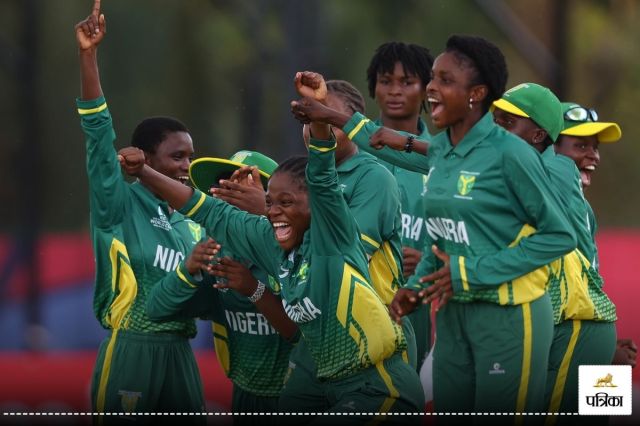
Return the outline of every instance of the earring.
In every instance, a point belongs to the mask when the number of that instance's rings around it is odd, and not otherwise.
[[[473,108],[473,100],[471,97],[469,100],[469,109],[472,110]]]

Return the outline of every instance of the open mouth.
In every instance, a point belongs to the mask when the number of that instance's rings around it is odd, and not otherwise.
[[[174,179],[183,184],[188,186],[190,181],[189,177],[187,176],[179,176],[175,178]]]
[[[591,174],[595,171],[596,167],[595,165],[589,165],[580,169],[581,180],[583,187],[587,187],[590,185],[591,181]]]
[[[435,120],[441,114],[444,109],[442,103],[438,100],[432,97],[428,97],[427,101],[429,105],[430,112],[431,118]]]
[[[292,235],[293,230],[289,223],[283,222],[273,222],[272,225],[274,229],[276,240],[280,243],[288,240]]]

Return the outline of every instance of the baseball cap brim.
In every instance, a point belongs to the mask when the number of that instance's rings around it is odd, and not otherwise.
[[[621,138],[622,134],[621,130],[618,124],[609,122],[584,122],[572,127],[567,128],[561,132],[562,135],[579,136],[588,136],[597,135],[599,143],[611,143],[616,142]]]
[[[503,98],[493,101],[493,106],[510,113],[521,117],[530,118],[530,116],[522,110],[513,104],[509,102]]]
[[[203,192],[208,193],[211,187],[219,178],[223,174],[232,173],[242,167],[247,165],[221,158],[204,157],[194,160],[191,164],[189,170],[189,174],[191,181],[196,188]],[[262,184],[266,189],[270,175],[258,168],[258,171],[261,176]]]

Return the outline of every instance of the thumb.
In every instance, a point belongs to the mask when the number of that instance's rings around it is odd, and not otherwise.
[[[446,252],[442,251],[434,244],[433,246],[432,244],[432,252],[442,261],[446,263],[449,261],[449,256]]]
[[[125,159],[123,155],[119,154],[118,153],[117,158],[118,160],[121,165],[124,165],[125,163]]]

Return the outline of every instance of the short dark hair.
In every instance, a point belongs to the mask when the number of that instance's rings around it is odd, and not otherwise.
[[[481,37],[468,35],[452,35],[447,41],[445,50],[452,53],[461,61],[475,70],[475,75],[472,84],[485,84],[488,88],[488,94],[482,104],[482,108],[486,112],[494,101],[502,97],[505,90],[508,77],[508,72],[505,57],[499,48],[489,41]]]
[[[365,101],[359,90],[350,83],[344,80],[328,80],[326,84],[328,92],[341,98],[347,108],[353,113],[358,112],[364,115],[365,113]]]
[[[405,74],[410,75],[415,75],[419,77],[423,86],[427,85],[431,79],[431,71],[434,59],[429,50],[425,47],[414,44],[408,44],[392,41],[380,45],[376,50],[367,69],[367,77],[369,94],[371,98],[375,98],[375,90],[378,74],[393,73],[395,65],[398,61],[402,64]]]
[[[307,188],[305,176],[306,167],[308,162],[308,156],[291,156],[281,163],[280,163],[273,173],[271,177],[279,173],[286,173],[290,175],[293,181],[297,184],[299,189],[307,191]]]
[[[157,117],[149,117],[140,122],[135,128],[131,138],[131,145],[140,149],[147,153],[155,153],[156,149],[161,142],[166,138],[167,134],[175,132],[189,132],[188,128],[181,122],[175,118],[159,116]]]

